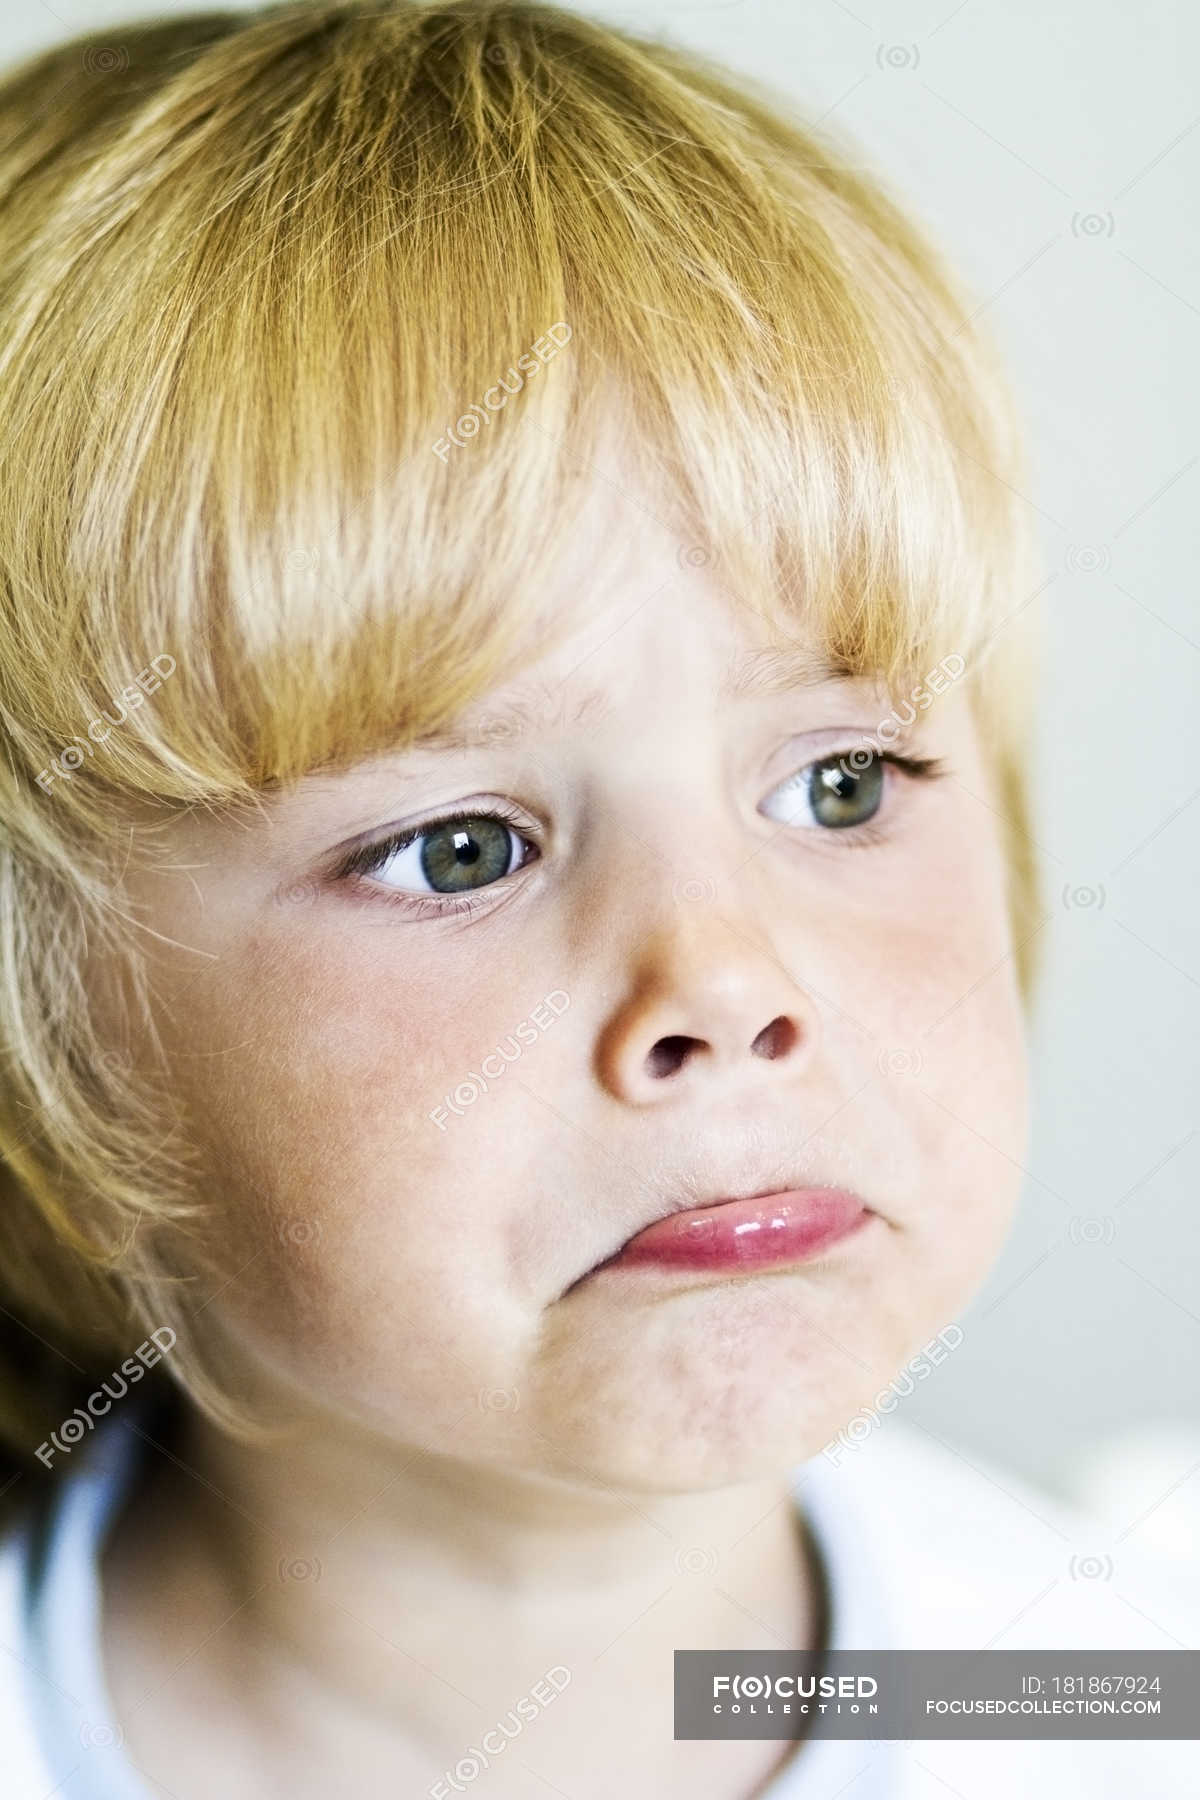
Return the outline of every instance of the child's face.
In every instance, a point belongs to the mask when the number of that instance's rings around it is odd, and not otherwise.
[[[739,612],[684,548],[631,504],[589,507],[553,605],[571,635],[530,662],[520,680],[538,684],[527,738],[493,733],[479,748],[412,750],[299,784],[248,825],[192,816],[171,827],[169,867],[130,878],[156,947],[156,1018],[217,1203],[228,1281],[200,1317],[219,1317],[235,1345],[222,1364],[236,1391],[280,1383],[293,1403],[471,1462],[665,1490],[757,1478],[814,1453],[963,1304],[999,1248],[1018,1189],[1026,1107],[1023,1031],[1004,901],[998,813],[965,699],[966,678],[918,711],[912,753],[945,759],[946,773],[926,780],[889,767],[878,812],[852,829],[828,823],[838,802],[781,785],[804,766],[852,749],[890,717],[891,703],[871,684],[831,680],[719,701],[731,665],[769,642],[763,619]],[[738,1277],[642,1268],[586,1273],[671,1207],[809,1185],[853,1188],[878,1217],[814,1260]],[[356,884],[332,875],[348,848],[398,828],[504,802],[516,817],[476,825],[476,862],[457,861],[451,827],[399,852]],[[475,900],[470,914],[436,910],[449,886]],[[470,710],[491,721],[509,683]]]

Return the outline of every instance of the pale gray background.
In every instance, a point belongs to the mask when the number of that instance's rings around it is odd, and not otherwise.
[[[1037,1117],[1021,1219],[999,1267],[964,1322],[964,1343],[904,1406],[906,1416],[975,1457],[994,1458],[1046,1485],[1100,1496],[1115,1521],[1155,1509],[1139,1537],[1176,1538],[1200,1509],[1200,1143],[1196,1130],[1200,915],[1196,900],[1200,730],[1198,359],[1200,355],[1200,9],[1187,0],[961,0],[855,0],[734,0],[723,4],[596,5],[581,10],[697,47],[774,86],[806,119],[846,130],[966,275],[1009,362],[1030,424],[1036,471],[1030,494],[1052,580],[1046,594],[1050,645],[1036,763],[1049,915],[1042,934],[1047,967],[1035,1034]],[[122,19],[203,10],[194,5],[45,1],[0,15],[0,61]],[[1107,1442],[1110,1479],[1100,1488],[1096,1450]]]

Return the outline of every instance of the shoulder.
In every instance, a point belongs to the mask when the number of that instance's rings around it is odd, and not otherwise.
[[[3,1746],[5,1800],[41,1800],[53,1785],[53,1778],[41,1755],[33,1726],[31,1682],[36,1679],[31,1664],[28,1619],[28,1597],[32,1583],[33,1537],[27,1516],[11,1520],[0,1539],[0,1684],[0,1742]]]
[[[857,1446],[835,1445],[797,1470],[796,1493],[828,1558],[834,1612],[840,1588],[865,1578],[875,1591],[874,1606],[855,1605],[860,1640],[847,1648],[1047,1650],[1057,1652],[1195,1649],[1200,1643],[1200,1576],[1195,1561],[1163,1557],[1138,1545],[1138,1518],[1112,1522],[1065,1503],[999,1464],[906,1422],[888,1421]],[[1151,1792],[1165,1800],[1182,1800],[1195,1794],[1196,1743],[1176,1740],[993,1740],[920,1740],[895,1748],[907,1777],[903,1800],[958,1791],[981,1800],[1019,1793],[1068,1800],[1123,1800],[1131,1792]]]
[[[822,1456],[805,1465],[826,1504],[853,1514],[875,1550],[890,1598],[914,1647],[993,1644],[997,1647],[1029,1648],[1062,1644],[1153,1649],[1194,1645],[1200,1625],[1200,1578],[1195,1563],[1164,1557],[1138,1544],[1138,1518],[1115,1521],[1100,1518],[1053,1496],[992,1459],[936,1436],[924,1428],[896,1422],[879,1429],[861,1446],[839,1455],[836,1465]]]
[[[99,1648],[100,1560],[108,1528],[117,1510],[131,1497],[141,1458],[141,1438],[132,1426],[146,1415],[130,1411],[122,1420],[106,1419],[52,1481],[31,1488],[23,1505],[0,1540],[0,1648],[9,1653],[0,1657],[0,1737],[4,1800],[39,1800],[68,1788],[73,1794],[82,1751],[113,1748],[120,1737],[110,1725]],[[89,1758],[83,1781],[99,1779]]]

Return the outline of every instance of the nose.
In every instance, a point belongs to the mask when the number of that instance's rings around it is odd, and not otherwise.
[[[811,1060],[820,1037],[820,1016],[811,997],[781,963],[770,946],[753,940],[747,929],[705,909],[703,920],[672,920],[644,941],[632,969],[625,994],[602,1028],[597,1047],[598,1074],[612,1096],[637,1106],[653,1105],[708,1089],[714,1097],[767,1080],[794,1080],[799,1065]]]

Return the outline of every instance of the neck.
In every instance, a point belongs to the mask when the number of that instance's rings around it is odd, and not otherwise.
[[[635,1741],[672,1747],[673,1651],[688,1648],[817,1648],[823,1634],[820,1587],[787,1477],[686,1494],[627,1493],[499,1467],[482,1468],[352,1434],[334,1443],[327,1429],[284,1450],[246,1447],[192,1413],[164,1456],[151,1449],[149,1503],[127,1509],[110,1543],[107,1572],[120,1608],[119,1659],[174,1638],[172,1664],[200,1643],[220,1644],[221,1664],[275,1721],[302,1712],[311,1738],[314,1717],[330,1720],[330,1743],[348,1733],[401,1741],[427,1779],[457,1763],[474,1733],[505,1716],[520,1695],[561,1689],[564,1701],[537,1727],[540,1747],[561,1733],[565,1752],[587,1741],[612,1751],[612,1720]],[[779,1745],[694,1746],[735,1756],[779,1757]]]

